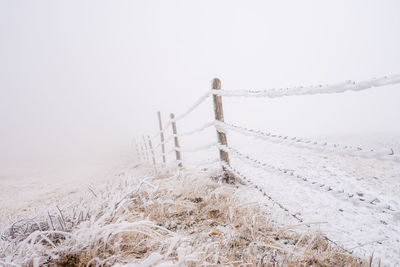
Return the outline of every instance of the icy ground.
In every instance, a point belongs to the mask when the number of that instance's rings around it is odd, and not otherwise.
[[[280,168],[286,170],[288,174],[264,171],[250,166],[231,156],[232,164],[256,184],[266,191],[269,196],[287,208],[291,214],[296,214],[306,222],[327,222],[313,227],[317,227],[331,239],[357,254],[363,256],[368,256],[373,253],[375,259],[381,258],[382,262],[391,266],[400,266],[400,163],[317,153],[309,150],[262,142],[248,138],[243,146],[243,139],[235,143],[233,136],[231,146],[252,157]],[[392,148],[396,153],[400,153],[400,136],[377,135],[355,136],[329,136],[325,139],[340,144],[354,144],[367,148]],[[307,180],[297,178],[297,175]]]
[[[326,241],[324,237],[302,224],[297,224],[285,213],[277,212],[274,206],[266,205],[259,192],[251,187],[222,183],[210,178],[220,174],[220,169],[192,170],[169,168],[154,175],[152,165],[131,163],[120,167],[115,176],[106,183],[97,184],[90,190],[82,190],[80,194],[69,198],[68,202],[55,207],[48,206],[39,212],[17,221],[0,233],[0,266],[118,266],[133,267],[150,266],[157,267],[190,266],[343,266],[365,266],[366,262],[347,253],[341,248]]]
[[[232,165],[265,191],[274,201],[270,200],[261,194],[254,194],[250,197],[256,202],[262,202],[274,207],[275,214],[274,218],[280,225],[292,225],[298,223],[290,214],[295,214],[305,222],[314,223],[310,229],[322,231],[333,241],[363,257],[368,257],[373,253],[376,264],[380,258],[386,266],[400,266],[400,163],[317,153],[309,150],[262,142],[250,138],[238,140],[232,133],[229,137],[229,145],[250,156],[285,170],[288,174],[272,172],[258,169],[239,161],[231,155]],[[118,174],[118,169],[103,165],[88,169],[78,168],[56,175],[49,175],[45,173],[38,175],[13,176],[2,174],[0,179],[1,223],[10,222],[10,216],[21,215],[44,205],[53,205],[67,201],[70,194],[90,184],[94,187],[102,181],[109,179]],[[391,147],[395,152],[400,153],[400,138],[391,136],[346,137],[330,136],[327,140],[343,144],[359,145],[368,148]],[[216,150],[202,153],[202,158],[215,158]],[[287,208],[289,212],[282,210],[276,202]],[[190,160],[190,155],[183,154],[184,160]],[[307,180],[299,179],[296,175],[307,178]]]
[[[52,206],[68,202],[71,197],[80,193],[89,187],[109,180],[117,174],[121,164],[127,160],[125,156],[120,157],[110,157],[99,159],[87,160],[64,158],[56,158],[51,160],[31,162],[32,163],[6,168],[0,168],[0,228],[1,228],[13,221],[16,216],[32,213],[41,210],[41,207]]]

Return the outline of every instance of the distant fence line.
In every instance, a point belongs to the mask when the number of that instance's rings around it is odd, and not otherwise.
[[[296,137],[291,137],[252,129],[224,122],[224,117],[222,101],[222,97],[263,97],[274,98],[288,96],[321,94],[340,93],[348,91],[359,91],[377,87],[400,83],[400,74],[354,82],[349,80],[330,85],[323,85],[263,90],[221,90],[221,81],[215,77],[212,84],[212,88],[203,95],[190,107],[177,117],[172,112],[165,126],[163,126],[160,112],[157,113],[158,117],[159,131],[151,136],[143,136],[141,142],[136,139],[136,149],[139,160],[151,163],[158,166],[156,158],[161,157],[162,165],[166,165],[166,157],[175,152],[175,159],[178,166],[183,168],[182,153],[197,152],[214,147],[218,148],[219,154],[217,159],[201,163],[205,165],[218,162],[222,167],[224,175],[223,181],[231,183],[236,179],[249,182],[250,180],[230,165],[229,157],[232,156],[255,167],[275,172],[279,172],[302,180],[318,187],[322,190],[357,200],[368,205],[372,205],[379,209],[389,212],[393,210],[390,206],[376,203],[376,197],[372,196],[357,197],[356,194],[335,189],[329,185],[319,183],[297,175],[292,172],[288,173],[284,170],[252,158],[229,146],[226,135],[229,130],[240,134],[283,145],[303,148],[327,154],[345,155],[355,157],[371,158],[396,162],[400,162],[400,155],[394,153],[393,149],[367,149],[356,146],[349,146],[332,143],[322,142]],[[201,126],[188,132],[178,134],[176,123],[186,117],[200,105],[211,96],[213,97],[213,101],[215,120]],[[205,145],[190,149],[180,147],[179,138],[193,135],[215,126],[218,140]],[[165,145],[173,140],[173,150],[165,151]],[[172,127],[172,134],[165,139],[165,132]],[[160,137],[160,141],[155,147],[152,142]],[[161,148],[160,154],[154,151]]]

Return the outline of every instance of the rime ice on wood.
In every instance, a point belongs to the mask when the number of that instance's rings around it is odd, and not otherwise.
[[[152,156],[152,161],[155,168],[156,164],[155,156],[152,144],[150,137],[151,136],[148,136],[148,140],[150,152]]]
[[[166,162],[165,151],[164,136],[164,133],[162,125],[161,114],[160,112],[157,113],[158,117],[160,133],[161,144],[162,154],[163,164],[167,163]]]
[[[143,140],[144,150],[146,157],[147,162],[149,163],[150,161],[149,150],[147,146],[146,138],[144,135],[142,136]]]
[[[213,96],[213,100],[215,117],[216,121],[224,122],[224,119],[222,103],[222,97],[214,94]],[[217,129],[217,133],[218,143],[222,145],[227,146],[227,142],[226,133],[222,132]],[[222,162],[224,162],[229,165],[230,164],[229,160],[229,156],[227,152],[220,149],[219,151],[220,153],[220,158]],[[216,77],[213,81],[212,88],[214,90],[221,90],[221,81],[217,78]],[[226,170],[224,166],[223,169],[225,173],[225,178],[226,182],[232,182],[231,180],[232,178],[226,172]]]
[[[179,143],[177,132],[175,119],[175,115],[172,113],[170,115],[172,126],[173,134],[174,138],[176,157],[177,162],[178,160],[178,166],[181,167],[182,167],[181,154],[179,148],[180,148]]]

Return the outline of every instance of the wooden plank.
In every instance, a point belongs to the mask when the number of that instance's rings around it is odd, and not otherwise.
[[[136,156],[139,161],[140,163],[141,161],[141,155],[140,155],[141,153],[139,149],[139,148],[136,138],[134,138],[134,140],[136,151]]]
[[[213,102],[214,106],[215,120],[219,121],[224,122],[224,117],[222,101],[222,97],[217,95],[213,95]],[[226,134],[217,130],[217,136],[218,142],[219,144],[227,146],[228,144]],[[229,155],[227,152],[220,149],[219,152],[221,161],[225,162],[226,164],[230,165]],[[232,183],[234,179],[232,175],[231,175],[227,172],[226,168],[223,167],[224,173],[224,180],[229,183]],[[221,90],[221,81],[217,78],[216,77],[213,81],[212,85],[212,89],[217,90]]]
[[[144,148],[146,159],[148,163],[150,162],[149,151],[148,149],[146,140],[145,136],[142,136],[143,140]]]
[[[170,116],[172,123],[172,129],[174,137],[175,148],[180,148],[177,133],[176,123],[174,119],[175,119],[175,115],[172,113],[171,112]],[[179,167],[183,167],[182,162],[181,155],[180,151],[176,150],[175,149],[176,155],[176,160],[178,161],[178,165]]]
[[[152,156],[152,160],[154,167],[155,169],[156,167],[156,163],[155,156],[152,144],[150,137],[151,136],[147,136],[149,146],[150,152]]]
[[[157,113],[158,117],[160,133],[161,144],[162,152],[162,157],[163,163],[165,166],[166,162],[165,149],[164,138],[164,134],[162,125],[161,114],[160,112]]]

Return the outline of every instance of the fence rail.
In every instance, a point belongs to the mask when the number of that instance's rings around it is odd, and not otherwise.
[[[299,175],[274,166],[267,162],[262,162],[247,155],[229,146],[226,134],[230,131],[240,134],[253,137],[280,145],[312,150],[318,153],[330,154],[390,161],[400,163],[400,155],[395,153],[391,148],[368,149],[357,146],[350,146],[333,143],[315,141],[297,137],[292,137],[251,129],[245,127],[224,122],[224,118],[222,102],[222,97],[261,97],[272,98],[290,96],[322,94],[341,93],[349,91],[358,91],[400,83],[400,74],[374,78],[356,82],[349,80],[329,85],[323,85],[263,90],[240,90],[236,91],[222,90],[220,79],[214,79],[211,88],[184,112],[177,116],[171,115],[165,126],[162,125],[160,112],[157,113],[159,122],[159,131],[146,139],[143,135],[143,142],[136,143],[137,156],[139,160],[157,165],[156,158],[162,158],[162,163],[165,167],[167,157],[175,151],[175,161],[179,167],[183,167],[183,163],[182,154],[189,153],[194,153],[208,149],[215,148],[219,153],[219,160],[211,159],[197,165],[201,166],[219,163],[223,170],[225,182],[233,182],[237,178],[254,186],[270,198],[266,193],[238,170],[230,165],[229,155],[250,165],[271,172],[275,172],[298,179],[307,184],[340,197],[355,200],[367,206],[371,206],[385,212],[392,212],[394,208],[382,203],[376,203],[376,196],[359,197],[354,193],[335,188],[331,185],[324,184]],[[215,120],[204,124],[198,128],[180,134],[177,129],[177,122],[182,120],[188,116],[211,96],[213,97]],[[183,138],[197,134],[212,127],[216,128],[217,140],[213,142],[193,148],[182,148],[179,144],[179,138]],[[165,153],[165,147],[172,142],[172,149]],[[156,146],[151,143],[160,137],[160,141]],[[165,139],[166,133],[171,127],[171,134]],[[160,152],[155,151],[161,148]]]

